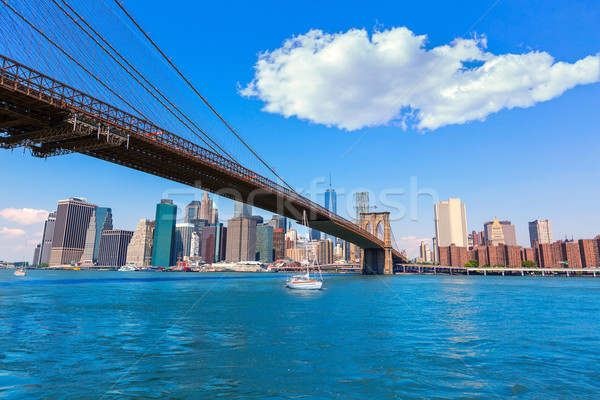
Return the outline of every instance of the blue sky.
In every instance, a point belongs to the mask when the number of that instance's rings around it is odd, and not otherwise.
[[[408,214],[392,224],[396,240],[415,257],[419,240],[434,236],[432,197],[419,196],[416,211],[410,207],[411,179],[419,189],[432,189],[440,200],[459,196],[467,206],[468,230],[482,230],[484,222],[495,217],[511,220],[516,226],[519,245],[528,246],[527,220],[550,218],[555,238],[588,238],[600,234],[600,214],[595,211],[600,197],[599,180],[600,83],[580,84],[551,99],[526,108],[503,109],[489,114],[484,120],[449,124],[433,129],[419,129],[413,119],[404,130],[397,122],[372,128],[340,129],[344,114],[327,126],[307,118],[262,111],[266,101],[239,93],[256,78],[254,67],[261,52],[278,50],[286,40],[316,29],[330,35],[344,35],[352,29],[365,30],[369,36],[404,26],[415,35],[427,35],[426,50],[446,45],[459,38],[486,38],[485,52],[495,55],[547,52],[557,62],[573,63],[600,52],[600,4],[592,1],[505,1],[445,2],[314,2],[292,3],[270,2],[179,2],[167,8],[164,2],[128,0],[125,6],[217,109],[284,178],[298,188],[308,188],[315,179],[325,180],[331,170],[334,187],[346,193],[366,188],[379,197],[382,192],[403,193],[389,198],[404,205]],[[0,152],[4,196],[0,196],[0,208],[55,210],[57,200],[80,195],[100,205],[112,207],[116,228],[134,229],[139,218],[153,218],[155,203],[168,194],[185,203],[201,193],[168,181],[77,154],[40,161],[19,150]],[[0,259],[22,258],[24,241],[37,241],[43,223],[24,224],[24,220],[0,215],[0,230],[6,228],[0,239]],[[233,208],[229,201],[218,200],[221,216],[230,217]],[[338,210],[345,210],[346,195],[339,195]],[[370,76],[359,73],[351,79],[367,80]],[[433,69],[430,77],[441,76],[441,71]],[[377,210],[386,209],[380,202]],[[359,144],[347,151],[363,136]]]

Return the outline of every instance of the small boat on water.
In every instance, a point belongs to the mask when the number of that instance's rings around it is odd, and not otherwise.
[[[117,270],[120,271],[135,271],[137,270],[134,266],[130,265],[124,265]]]
[[[290,277],[286,282],[286,286],[291,289],[314,290],[321,290],[323,282],[319,280],[310,277],[308,269],[306,275],[298,275]]]
[[[27,261],[23,262],[23,266],[18,268],[14,271],[14,275],[17,276],[26,276],[26,271]],[[26,260],[27,249],[27,241],[25,244],[25,258]]]
[[[300,275],[296,275],[289,278],[286,283],[286,286],[291,289],[310,290],[321,290],[323,284],[322,275],[320,280],[310,277],[309,263],[308,259],[304,259],[303,263],[306,267],[306,274]],[[308,234],[306,228],[308,225],[306,214],[306,211],[304,211],[303,218],[303,223],[305,226],[305,237],[308,238]],[[319,276],[320,274],[320,267],[319,269]],[[305,241],[305,247],[306,245],[306,239]],[[306,247],[305,250],[306,253]]]

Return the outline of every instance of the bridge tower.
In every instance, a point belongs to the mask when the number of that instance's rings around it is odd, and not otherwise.
[[[391,241],[390,212],[369,212],[367,213],[360,213],[360,220],[359,224],[361,228],[376,236],[384,242],[384,248],[364,249],[361,250],[361,268],[363,274],[369,274],[388,275],[393,274],[392,246]]]

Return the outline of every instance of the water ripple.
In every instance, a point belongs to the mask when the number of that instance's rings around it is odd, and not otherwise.
[[[26,280],[16,280],[11,271],[0,271],[0,398],[61,398],[150,399],[154,398],[313,399],[356,399],[553,398],[594,399],[600,390],[600,303],[598,299],[600,280],[563,278],[403,276],[389,277],[327,276],[325,291],[310,293],[289,291],[283,286],[284,276],[275,274],[168,274],[72,271],[31,271]]]

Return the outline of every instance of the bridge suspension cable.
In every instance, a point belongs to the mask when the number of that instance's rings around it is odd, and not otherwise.
[[[78,87],[87,93],[147,120],[159,128],[158,132],[172,132],[193,141],[235,163],[256,171],[258,175],[269,176],[286,188],[293,189],[217,112],[156,44],[149,41],[138,23],[133,21],[122,10],[119,4],[106,0],[37,0],[33,2],[23,2],[19,0],[0,0],[0,40],[0,52],[72,86]]]
[[[118,6],[127,16],[138,29],[154,47],[164,59],[204,103],[235,136],[259,161],[291,190],[295,192],[291,185],[290,185],[267,164],[246,142],[224,119],[210,104],[200,93],[184,74],[179,70],[160,48],[141,27],[133,17],[124,7],[122,3],[117,0],[114,0]]]
[[[215,153],[219,153],[213,146],[215,146],[232,161],[237,163],[233,156],[218,144],[184,113],[174,104],[123,56],[99,33],[79,14],[64,0],[60,1],[78,18],[76,19],[55,0],[51,1],[66,15],[91,39],[107,54],[129,75],[176,118],[202,141],[206,145]],[[165,105],[163,101],[159,98],[127,68],[110,52],[79,23],[81,20],[89,30],[90,30],[124,62],[148,85],[157,93],[189,123],[184,122],[180,116],[176,114],[173,110]],[[213,144],[208,143],[204,138],[188,125],[188,123],[192,124],[201,134]]]
[[[83,65],[71,55],[34,25],[15,9],[12,6],[8,5],[7,1],[3,0],[4,4],[16,15],[20,18],[33,29],[61,52],[72,61],[75,63],[90,76],[93,78],[105,88],[122,101],[132,109],[144,118],[149,121],[151,120],[134,106],[117,93],[116,91],[111,88],[87,68]]]

